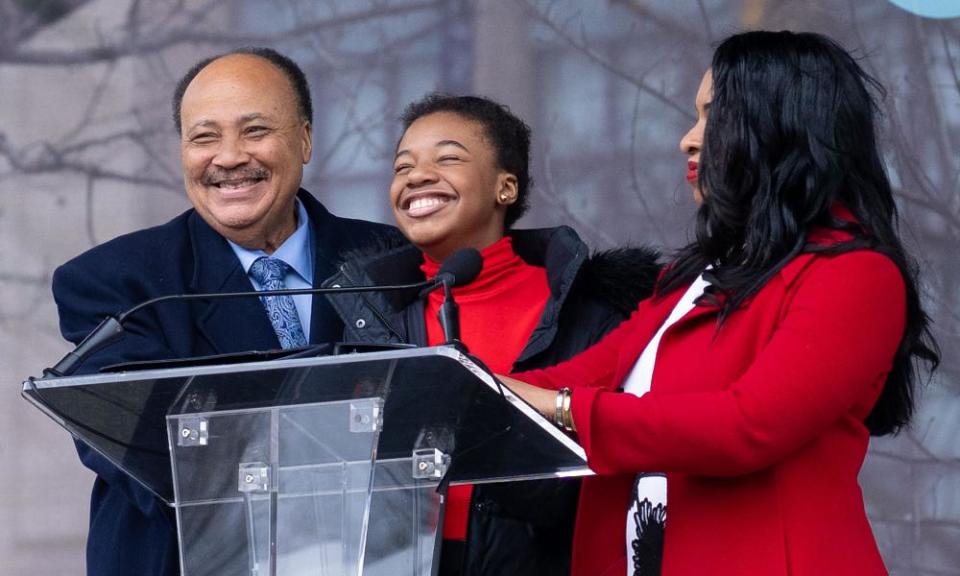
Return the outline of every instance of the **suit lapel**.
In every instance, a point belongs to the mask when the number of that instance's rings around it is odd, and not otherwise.
[[[338,221],[312,195],[301,189],[298,195],[306,210],[312,224],[314,269],[313,283],[314,287],[320,287],[324,280],[336,273],[341,251],[346,247],[347,237],[339,230]],[[343,333],[343,323],[324,295],[314,295],[312,299],[310,331],[310,344],[340,341]]]
[[[260,300],[254,296],[214,300],[201,300],[196,306],[196,322],[198,330],[218,354],[252,350],[279,349],[280,345]],[[195,213],[190,217],[190,229],[195,267],[190,289],[192,293],[210,293],[252,291],[253,287],[240,265],[239,261],[227,242]]]

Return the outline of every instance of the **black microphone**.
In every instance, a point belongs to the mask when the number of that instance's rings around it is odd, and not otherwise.
[[[141,310],[163,302],[175,300],[183,301],[224,299],[241,297],[316,294],[358,293],[365,292],[423,289],[421,294],[426,294],[449,282],[457,281],[456,286],[473,280],[479,272],[479,267],[470,275],[472,269],[454,261],[448,266],[445,262],[437,276],[433,279],[414,283],[398,285],[287,289],[217,293],[177,294],[162,296],[142,302],[115,316],[109,315],[86,336],[79,344],[52,367],[43,369],[43,378],[65,376],[71,374],[81,362],[97,349],[120,336],[124,330],[124,324],[130,316]]]
[[[464,248],[456,252],[444,260],[436,277],[443,285],[445,294],[443,302],[438,313],[438,319],[444,332],[445,344],[455,345],[466,351],[466,346],[460,341],[459,326],[459,310],[452,293],[452,288],[462,286],[471,282],[478,276],[482,268],[483,262],[481,255],[475,248]]]
[[[459,287],[467,284],[473,281],[479,274],[482,269],[483,261],[478,250],[471,248],[465,248],[459,250],[444,260],[436,276],[442,282],[448,282],[451,287]]]

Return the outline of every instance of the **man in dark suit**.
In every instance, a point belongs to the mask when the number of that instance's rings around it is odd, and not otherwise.
[[[77,343],[106,315],[114,314],[147,299],[168,294],[241,291],[317,285],[335,272],[335,263],[342,252],[360,248],[391,229],[381,225],[333,216],[300,185],[303,167],[310,159],[312,147],[310,94],[304,74],[295,63],[270,49],[243,49],[200,62],[180,81],[174,97],[174,118],[180,135],[185,187],[194,208],[163,225],[123,236],[86,252],[57,269],[52,282],[63,336]],[[77,373],[89,373],[119,362],[179,358],[240,351],[285,348],[337,340],[344,327],[324,297],[307,295],[274,300],[253,298],[165,303],[131,316],[122,337],[95,352],[80,365]],[[178,573],[176,523],[172,510],[86,445],[77,444],[83,463],[97,473],[91,501],[91,517],[87,551],[87,573],[95,576],[164,575]]]

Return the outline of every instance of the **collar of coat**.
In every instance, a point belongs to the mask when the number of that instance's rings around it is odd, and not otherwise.
[[[553,228],[510,230],[514,250],[526,263],[546,268],[551,297],[546,304],[539,332],[545,335],[544,341],[549,340],[550,328],[556,326],[564,304],[575,288],[587,297],[604,302],[626,318],[637,306],[638,302],[651,294],[659,271],[659,253],[646,247],[621,248],[589,254],[587,246],[571,227],[561,226]],[[359,252],[349,253],[336,274],[324,282],[325,286],[383,285],[413,283],[425,279],[420,267],[422,260],[422,253],[407,241],[394,238],[383,238]],[[388,311],[390,315],[399,314],[417,300],[417,291],[394,291],[359,295],[371,309]]]

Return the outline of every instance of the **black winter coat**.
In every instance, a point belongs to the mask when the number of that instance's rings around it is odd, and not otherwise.
[[[587,247],[570,227],[562,226],[558,228],[509,231],[515,251],[526,263],[546,268],[551,292],[540,322],[513,367],[514,372],[547,367],[567,359],[587,348],[629,316],[640,300],[650,295],[659,270],[655,251],[637,248],[611,250],[589,257]],[[572,537],[579,481],[566,479],[477,485],[473,492],[462,574],[469,576],[550,575],[569,573]],[[427,344],[423,302],[414,294],[387,292],[329,296],[331,303],[345,323],[345,342]],[[342,265],[338,273],[326,281],[325,285],[401,284],[424,280],[420,269],[422,253],[410,244],[383,247],[375,253],[358,254]]]

